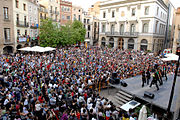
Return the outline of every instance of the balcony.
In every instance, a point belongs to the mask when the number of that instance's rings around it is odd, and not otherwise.
[[[57,11],[54,12],[56,13],[54,14],[59,15],[59,12]]]
[[[4,17],[4,21],[9,22],[10,22],[10,21],[9,17]]]
[[[16,21],[17,28],[18,27],[29,27],[29,23],[24,21]]]
[[[105,35],[108,36],[113,36],[126,37],[136,37],[134,38],[138,37],[139,33],[137,32],[132,32],[134,33],[128,32],[106,32]]]
[[[178,25],[178,30],[180,30],[180,25]]]
[[[4,45],[13,45],[15,43],[11,42],[11,40],[7,40],[9,41],[5,40],[4,43]]]
[[[29,27],[32,29],[37,29],[39,27],[35,24],[33,24]]]

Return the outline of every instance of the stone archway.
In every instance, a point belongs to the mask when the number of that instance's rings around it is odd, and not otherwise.
[[[102,37],[101,42],[101,46],[104,47],[106,46],[106,41],[105,37]]]
[[[134,49],[134,39],[132,38],[131,37],[128,41],[128,49],[130,49],[130,50]]]
[[[16,49],[17,47],[17,50],[23,47],[22,46],[20,43],[19,45],[17,45]]]
[[[119,38],[118,41],[118,48],[122,50],[124,50],[124,39],[123,38]]]
[[[109,40],[109,44],[111,48],[112,47],[113,49],[114,45],[114,38],[112,36]]]
[[[13,47],[11,46],[7,46],[3,48],[3,54],[8,54],[13,53]]]
[[[140,50],[145,51],[147,51],[148,43],[149,42],[145,39],[144,39],[140,41],[142,42],[141,43]]]

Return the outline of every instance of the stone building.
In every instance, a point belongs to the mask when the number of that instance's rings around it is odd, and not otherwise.
[[[178,8],[175,13],[174,20],[175,18],[175,22],[174,26],[175,24],[174,29],[175,27],[174,35],[173,48],[173,53],[176,53],[177,46],[179,46],[180,44],[180,8]]]
[[[6,0],[2,2],[1,1],[0,7],[1,11],[0,9],[0,54],[7,53],[11,53],[15,51],[15,44],[14,33],[13,29],[14,31],[13,20],[13,5],[12,0]]]
[[[74,6],[73,4],[72,9],[72,21],[79,20],[77,21],[82,21],[82,19],[83,9],[79,6]]]
[[[64,25],[69,22],[72,22],[72,2],[67,1],[63,0],[60,0],[60,24],[63,25]]]
[[[167,17],[167,11],[168,9],[165,3],[161,0],[123,0],[125,1],[119,0],[116,0],[112,1],[107,1],[100,4],[100,27],[99,46],[105,46],[105,45],[116,48],[122,49],[126,49],[145,50],[143,51],[149,50],[155,52],[162,50],[164,41],[165,40],[165,36]]]

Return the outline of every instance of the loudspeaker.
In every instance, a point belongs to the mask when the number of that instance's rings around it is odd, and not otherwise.
[[[126,87],[129,85],[124,81],[122,79],[120,82],[121,86]]]
[[[155,99],[154,98],[155,95],[152,93],[145,91],[144,93],[144,97],[147,97],[151,99]]]
[[[112,79],[117,78],[117,72],[113,72],[115,73],[112,73],[112,78],[114,78]]]
[[[120,81],[119,78],[113,78],[115,79],[111,78],[110,79],[110,83],[113,84],[119,84]]]

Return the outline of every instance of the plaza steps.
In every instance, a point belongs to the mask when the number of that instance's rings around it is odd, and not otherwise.
[[[124,104],[132,100],[133,98],[134,97],[130,94],[124,91],[121,90],[117,92],[115,96],[115,100],[116,104],[115,104],[118,109]]]

